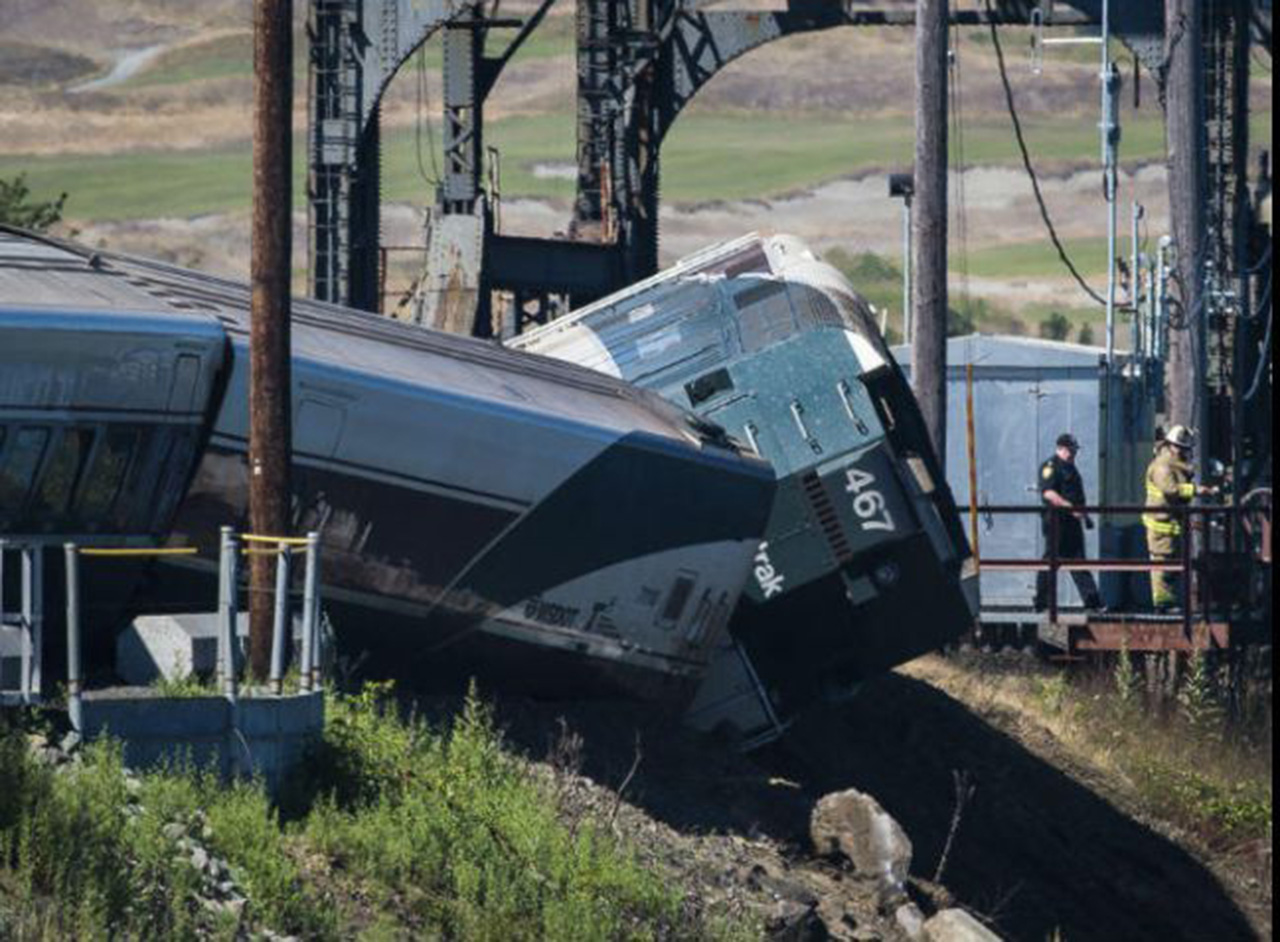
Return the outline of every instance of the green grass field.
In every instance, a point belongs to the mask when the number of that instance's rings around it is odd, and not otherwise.
[[[854,176],[909,163],[914,132],[908,120],[893,118],[858,119],[820,114],[787,117],[776,115],[701,114],[694,111],[672,130],[663,154],[663,199],[680,203],[774,197],[845,176]],[[250,150],[247,142],[229,149],[44,157],[0,156],[0,177],[25,172],[36,196],[70,192],[66,215],[74,220],[182,217],[248,208],[250,187]],[[490,126],[487,141],[501,150],[504,195],[570,199],[573,180],[536,175],[539,164],[572,164],[575,147],[573,115],[563,112],[499,120]],[[1028,135],[1039,165],[1047,171],[1086,164],[1095,157],[1096,131],[1088,122],[1045,122],[1029,123]],[[431,189],[420,170],[414,131],[402,128],[384,134],[384,198],[428,203]],[[968,125],[966,154],[968,165],[1013,164],[1018,157],[1007,123],[990,121]],[[1158,120],[1129,126],[1125,144],[1125,160],[1154,160],[1161,154],[1164,140]],[[295,148],[295,199],[301,202],[305,177],[301,139]],[[429,152],[421,156],[427,179],[434,175]]]
[[[1051,242],[1045,239],[1031,242],[992,246],[972,251],[969,256],[969,273],[977,277],[1026,278],[1043,278],[1064,277],[1068,274]],[[1106,238],[1064,239],[1067,252],[1083,276],[1104,277],[1107,267],[1107,245]],[[1128,239],[1123,239],[1119,246],[1120,253],[1126,256],[1129,250]],[[953,258],[953,269],[957,263]]]
[[[252,33],[246,32],[220,36],[172,50],[158,57],[148,68],[121,85],[122,89],[178,85],[206,80],[240,77],[247,79],[252,76]],[[571,16],[549,17],[520,49],[513,62],[572,55],[574,22]],[[297,33],[294,44],[295,80],[306,81],[307,46],[304,34]],[[442,64],[441,41],[434,37],[423,46],[423,60],[429,69],[438,71]],[[488,53],[497,54],[515,37],[515,30],[496,31],[488,46]]]

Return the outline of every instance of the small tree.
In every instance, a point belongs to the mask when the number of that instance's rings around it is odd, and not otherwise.
[[[68,197],[67,193],[62,193],[56,200],[33,201],[24,174],[20,174],[11,180],[0,179],[0,223],[36,231],[44,231],[61,220],[63,207]]]
[[[1066,340],[1070,333],[1072,325],[1070,320],[1063,313],[1055,311],[1048,316],[1040,325],[1039,331],[1041,338],[1058,341]]]
[[[1093,328],[1089,323],[1084,323],[1081,327],[1078,334],[1077,341],[1080,345],[1091,346],[1095,343],[1095,336]]]

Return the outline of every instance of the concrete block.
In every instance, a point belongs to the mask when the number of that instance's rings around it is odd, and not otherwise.
[[[21,668],[22,636],[18,630],[5,626],[0,626],[0,690],[17,691],[21,683]]]
[[[217,614],[211,612],[168,615],[140,616],[118,636],[116,647],[116,672],[125,683],[138,686],[149,686],[161,677],[172,680],[181,679],[193,674],[202,677],[212,676],[217,670]],[[237,614],[238,663],[244,664],[249,622],[247,611]],[[295,659],[300,646],[301,618],[295,616],[292,626],[293,654]]]
[[[179,763],[210,769],[225,777],[235,774],[261,776],[271,791],[277,789],[304,753],[324,732],[324,697],[321,691],[277,697],[248,697],[232,702],[222,697],[157,697],[152,691],[123,688],[115,691],[95,691],[84,700],[82,732],[86,740],[108,735],[122,743],[126,766],[142,769]]]

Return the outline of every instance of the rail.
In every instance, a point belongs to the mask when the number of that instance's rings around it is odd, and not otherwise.
[[[1243,537],[1252,537],[1255,532],[1249,525],[1250,518],[1259,518],[1261,523],[1257,530],[1264,544],[1256,555],[1261,563],[1270,563],[1270,506],[1235,504],[1231,505],[1193,505],[1162,507],[1158,510],[1176,519],[1185,537],[1179,544],[1180,555],[1176,561],[1167,561],[1108,558],[1062,558],[1059,552],[1059,535],[1064,514],[1105,517],[1138,516],[1152,512],[1153,508],[1142,505],[1100,505],[1080,506],[1068,511],[1041,505],[990,505],[979,508],[979,514],[989,517],[1000,515],[1027,515],[1048,516],[1048,534],[1045,556],[1035,559],[981,558],[981,571],[1032,571],[1049,573],[1047,611],[1050,624],[1059,622],[1058,574],[1062,572],[1085,571],[1144,573],[1171,572],[1180,574],[1181,622],[1184,635],[1191,638],[1195,621],[1211,622],[1215,607],[1213,569],[1219,555],[1203,545],[1196,551],[1197,534],[1203,544],[1207,529],[1216,517],[1224,521],[1226,565],[1233,566],[1237,551],[1248,547]]]
[[[220,528],[217,611],[217,683],[223,695],[233,702],[239,697],[237,632],[239,555],[263,553],[275,555],[277,560],[270,671],[267,683],[272,694],[279,696],[283,693],[293,556],[305,555],[299,663],[300,688],[307,693],[321,685],[319,614],[319,568],[318,533],[310,532],[304,538],[234,533],[231,527]],[[82,546],[69,541],[63,545],[65,561],[68,713],[75,729],[82,727],[84,683],[82,659],[81,578],[81,558],[115,559],[196,555],[196,547],[168,547],[158,548]]]

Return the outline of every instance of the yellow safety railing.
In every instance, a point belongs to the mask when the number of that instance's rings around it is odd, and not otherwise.
[[[273,536],[258,534],[235,534],[228,526],[220,530],[218,605],[218,672],[225,695],[233,699],[237,696],[235,623],[238,610],[238,558],[241,554],[276,556],[275,607],[269,682],[274,693],[282,692],[289,601],[290,561],[295,554],[305,555],[300,666],[302,689],[309,692],[320,683],[318,534],[313,532],[304,537]],[[80,729],[82,688],[79,561],[81,557],[118,558],[176,557],[198,555],[198,547],[129,547],[81,546],[70,542],[64,545],[66,567],[68,686],[71,720]]]

